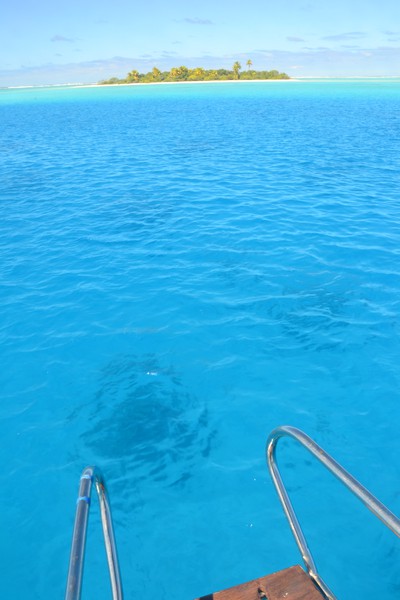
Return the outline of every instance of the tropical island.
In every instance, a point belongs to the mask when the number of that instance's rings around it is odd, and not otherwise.
[[[286,73],[275,70],[269,70],[258,71],[251,69],[253,62],[249,59],[246,63],[247,69],[243,71],[240,62],[236,61],[233,65],[231,70],[225,69],[212,69],[208,70],[201,67],[191,69],[184,66],[174,67],[169,71],[162,71],[155,67],[149,73],[140,73],[136,70],[130,71],[124,79],[113,77],[107,80],[100,81],[98,85],[112,85],[142,83],[181,82],[206,81],[252,80],[286,80],[291,78]]]

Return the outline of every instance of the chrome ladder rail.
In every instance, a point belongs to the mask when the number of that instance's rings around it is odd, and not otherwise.
[[[311,553],[281,477],[276,460],[276,449],[279,439],[286,436],[295,439],[315,457],[349,489],[374,514],[396,535],[400,538],[400,520],[336,461],[307,435],[299,429],[289,426],[282,426],[273,430],[268,438],[266,450],[268,467],[293,534],[302,556],[304,563],[309,574],[317,586],[329,600],[336,600],[334,595],[319,575]]]
[[[122,600],[123,596],[118,560],[115,542],[110,506],[103,476],[98,468],[90,466],[83,470],[80,482],[71,550],[65,600],[80,600],[84,565],[86,538],[91,497],[92,485],[94,481],[99,501],[102,525],[111,585],[112,595],[113,600]]]

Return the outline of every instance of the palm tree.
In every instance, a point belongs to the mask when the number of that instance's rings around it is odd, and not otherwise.
[[[235,77],[235,79],[239,79],[239,72],[241,68],[241,66],[240,62],[236,61],[233,66],[233,69],[232,67]]]
[[[169,71],[168,78],[170,80],[171,80],[175,81],[179,79],[180,73],[179,68],[175,67],[174,67]]]
[[[159,81],[161,77],[161,72],[157,67],[153,67],[152,72],[152,76],[155,81]]]
[[[196,67],[189,72],[188,79],[192,81],[199,81],[204,80],[206,74],[204,68],[198,67]]]
[[[248,68],[248,70],[250,70],[250,66],[251,67],[253,63],[252,63],[251,59],[248,59],[246,63],[246,64]]]
[[[130,82],[135,82],[139,81],[139,72],[136,70],[131,70],[133,71],[129,72],[127,78],[127,82],[132,83]]]

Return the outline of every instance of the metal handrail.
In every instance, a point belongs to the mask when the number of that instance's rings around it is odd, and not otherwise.
[[[276,447],[279,439],[285,436],[295,439],[315,457],[347,487],[353,494],[361,500],[370,511],[374,514],[396,535],[400,538],[400,520],[338,463],[307,435],[299,429],[289,426],[282,426],[273,430],[268,438],[266,450],[268,467],[293,534],[300,551],[308,573],[315,583],[329,600],[336,600],[334,595],[319,575],[314,561],[283,482],[276,461]]]
[[[113,600],[122,600],[123,595],[112,521],[110,506],[103,476],[98,468],[89,466],[84,469],[80,481],[70,559],[65,600],[80,600],[85,552],[86,537],[91,497],[92,484],[95,483],[99,501],[102,525],[111,585]]]

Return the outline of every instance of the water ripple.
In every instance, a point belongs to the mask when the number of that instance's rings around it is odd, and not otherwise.
[[[2,530],[9,543],[2,555],[4,598],[62,596],[77,475],[90,460],[103,467],[115,498],[113,502],[127,581],[132,597],[154,594],[153,581],[172,581],[168,594],[180,600],[206,592],[203,572],[216,581],[222,571],[230,581],[251,579],[256,573],[285,567],[292,548],[284,526],[276,528],[278,510],[273,492],[264,481],[263,446],[268,430],[285,421],[308,430],[390,505],[395,507],[400,443],[397,429],[400,341],[399,82],[346,82],[243,85],[167,86],[66,90],[0,90],[1,131],[0,278],[2,313],[0,321],[2,406],[1,487],[8,501],[2,514]],[[296,504],[307,517],[310,507],[318,511],[318,534],[332,545],[318,561],[339,597],[396,598],[396,568],[373,553],[391,556],[393,544],[374,529],[322,504],[334,496],[330,483],[318,478],[318,496],[302,496],[311,467],[300,461],[295,482]],[[353,569],[343,585],[342,568],[329,560],[352,548]],[[99,567],[88,568],[88,598],[97,598]],[[354,515],[346,499],[335,495],[335,505]],[[171,578],[180,563],[187,571]]]

